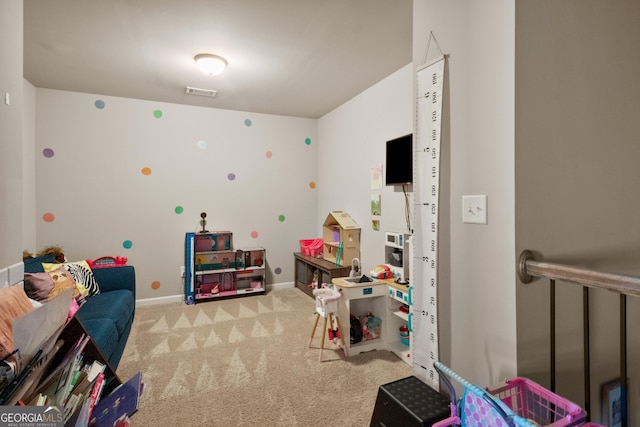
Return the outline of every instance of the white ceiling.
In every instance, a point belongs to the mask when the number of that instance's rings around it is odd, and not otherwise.
[[[320,117],[412,61],[412,0],[54,0],[24,0],[24,78],[36,87],[209,107],[312,118]],[[212,53],[225,57],[230,64],[224,74],[212,77],[204,75],[196,67],[192,57],[200,53]],[[217,97],[211,98],[185,94],[185,86],[217,90]]]

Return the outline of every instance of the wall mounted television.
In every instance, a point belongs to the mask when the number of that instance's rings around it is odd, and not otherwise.
[[[413,134],[409,134],[390,140],[386,141],[386,158],[385,181],[387,186],[396,185],[411,184],[413,179]]]

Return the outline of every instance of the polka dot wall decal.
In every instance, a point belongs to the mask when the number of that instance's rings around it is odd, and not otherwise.
[[[235,180],[236,176],[234,173],[229,173],[227,176],[228,180],[232,181]]]
[[[252,125],[252,121],[249,119],[245,119],[244,122],[245,126],[250,127]]]
[[[282,269],[279,267],[278,267],[274,269],[274,273],[279,275],[280,273],[281,275]]]
[[[251,233],[251,237],[255,239],[258,237],[258,232],[256,231],[252,231]]]
[[[316,183],[312,181],[312,182],[309,183],[309,187],[312,189],[315,189],[316,187]]]
[[[266,158],[271,159],[273,154],[272,153],[271,151],[267,151],[266,154]]]
[[[280,223],[281,222],[284,222],[285,220],[285,216],[283,215],[279,215],[278,219]]]
[[[54,150],[53,150],[49,148],[45,148],[44,150],[43,148],[43,156],[47,158],[50,158],[54,156]]]
[[[123,248],[127,249],[131,249],[133,245],[133,242],[130,240],[124,240],[122,246],[123,244]]]
[[[102,100],[96,100],[95,103],[95,107],[99,109],[104,109],[105,105],[104,101]]]
[[[160,288],[161,286],[160,282],[158,281],[153,281],[151,285],[151,288],[154,290],[156,290]]]
[[[203,150],[207,148],[207,142],[203,140],[199,140],[196,145],[197,145],[198,148]]]
[[[149,176],[151,173],[151,169],[149,167],[145,167],[141,169],[141,173],[146,176]]]
[[[184,211],[183,207],[181,206],[176,206],[175,211],[176,214],[182,214]]]
[[[305,144],[308,145],[312,144],[311,143],[311,139],[310,138],[306,138],[305,140]]]
[[[163,114],[161,110],[155,110],[153,113],[154,117],[157,118],[161,118]]]
[[[53,222],[55,219],[55,217],[53,213],[48,212],[48,213],[43,214],[42,218],[44,222]]]

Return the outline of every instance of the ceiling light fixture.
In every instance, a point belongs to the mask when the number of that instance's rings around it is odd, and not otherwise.
[[[209,54],[199,54],[194,57],[195,62],[201,71],[206,74],[212,76],[220,74],[224,71],[227,65],[227,61],[223,58],[217,55]]]

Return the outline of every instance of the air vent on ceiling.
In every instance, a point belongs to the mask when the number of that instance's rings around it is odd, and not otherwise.
[[[217,90],[203,89],[199,88],[189,87],[187,85],[186,90],[186,94],[203,96],[210,97],[215,97],[217,93]]]

